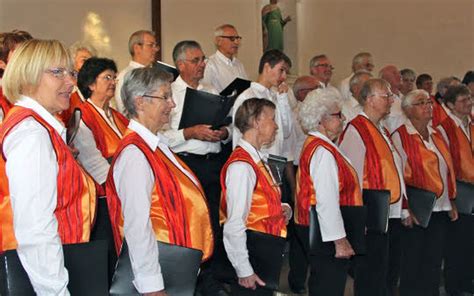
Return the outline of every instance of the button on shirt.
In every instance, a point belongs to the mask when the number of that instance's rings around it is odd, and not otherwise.
[[[275,92],[256,82],[252,82],[250,87],[241,94],[239,96],[233,106],[232,115],[233,120],[235,120],[235,114],[239,106],[248,99],[253,98],[258,98],[267,99],[273,102],[276,106],[275,117],[275,121],[278,126],[277,134],[274,141],[270,146],[262,148],[262,151],[269,154],[279,155],[287,158],[288,161],[292,161],[294,158],[292,146],[290,139],[293,133],[291,109],[288,102],[288,96],[286,93],[278,94]],[[239,141],[242,135],[238,129],[234,127],[233,132],[233,146],[235,147]]]
[[[218,50],[217,49],[216,53],[210,56],[205,68],[204,77],[202,81],[203,84],[212,85],[215,89],[219,93],[227,87],[234,79],[238,77],[244,79],[248,79],[246,72],[242,63],[235,57],[233,59],[229,59]]]
[[[62,244],[58,232],[58,222],[54,214],[57,204],[57,175],[59,170],[55,151],[48,132],[43,125],[30,117],[17,124],[5,138],[3,144],[3,151],[6,158],[6,172],[9,182],[9,188],[14,219],[14,229],[17,242],[17,252],[23,267],[27,273],[35,291],[39,295],[70,295],[67,289],[68,279],[68,273],[64,266]],[[66,131],[63,125],[41,105],[37,101],[23,95],[16,105],[31,109],[55,129],[65,142]]]
[[[125,115],[125,109],[121,96],[121,90],[124,82],[124,78],[126,74],[134,69],[138,68],[142,68],[146,66],[141,64],[134,61],[130,61],[128,66],[120,72],[118,76],[117,77],[118,82],[117,83],[115,91],[115,104],[116,110]]]
[[[151,194],[155,185],[155,178],[151,167],[142,151],[134,145],[128,145],[121,153],[115,163],[113,176],[119,198],[121,202],[124,219],[124,234],[128,245],[134,278],[133,282],[138,292],[143,293],[158,291],[164,289],[163,279],[158,259],[158,251],[155,234],[150,220],[151,200]],[[154,134],[135,120],[130,120],[128,128],[138,134],[154,152],[159,149],[184,173],[196,184],[198,183],[194,176],[180,165],[167,145],[167,139],[159,134]]]

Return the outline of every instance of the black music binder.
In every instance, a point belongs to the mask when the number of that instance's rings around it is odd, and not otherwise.
[[[170,296],[187,296],[194,295],[195,286],[203,253],[199,250],[179,246],[157,241],[157,245],[159,252],[159,260],[163,277],[166,293]],[[141,295],[135,288],[132,282],[134,278],[132,269],[127,245],[124,241],[112,281],[112,285],[110,289],[110,295]]]
[[[250,262],[254,271],[266,284],[263,288],[273,290],[278,290],[279,285],[280,273],[283,262],[284,250],[286,241],[285,238],[250,230],[247,230],[247,246]],[[237,276],[234,269],[227,256],[222,239],[218,239],[214,253],[213,268],[220,271],[215,277],[219,280],[229,283],[237,282]]]
[[[231,99],[223,96],[217,95],[203,91],[187,88],[186,91],[183,109],[179,129],[183,129],[189,127],[199,124],[205,124],[212,125],[213,129],[217,129],[230,123],[232,121],[227,118],[230,111],[233,105],[234,101]]]
[[[363,200],[364,204],[367,208],[367,231],[370,232],[382,234],[388,232],[388,225],[390,206],[390,190],[381,190],[363,189]]]
[[[250,87],[251,83],[251,81],[237,77],[223,90],[219,94],[223,96],[228,96],[237,97],[244,91]]]
[[[81,110],[79,108],[75,108],[66,126],[66,142],[69,146],[70,145],[72,144],[76,136],[79,129],[80,123],[82,116]]]
[[[277,184],[278,185],[279,185],[283,184],[284,174],[285,169],[287,164],[287,158],[280,156],[269,154],[268,156],[267,163],[274,178]]]
[[[169,73],[173,75],[173,80],[174,82],[179,75],[179,71],[174,67],[173,66],[160,61],[157,61],[157,62],[153,64],[153,66],[159,69]]]
[[[463,214],[470,215],[474,212],[474,184],[472,184],[465,182],[457,180],[456,182],[457,190],[457,195],[455,201],[456,206],[459,213]]]
[[[68,289],[71,295],[85,295],[100,296],[107,295],[108,291],[107,261],[107,246],[105,241],[95,241],[87,243],[63,245],[64,259],[64,263],[69,275]],[[9,250],[0,255],[0,295],[5,296],[15,296],[19,295],[26,296],[36,296],[27,274],[22,265],[16,250]]]
[[[436,202],[436,194],[432,192],[419,188],[407,185],[406,190],[408,200],[408,204],[411,211],[415,217],[418,221],[420,227],[425,228],[428,226],[431,216],[434,207]]]
[[[354,251],[357,255],[366,253],[365,230],[366,225],[367,209],[365,206],[341,206],[340,209],[344,224],[346,236]],[[318,218],[316,208],[315,206],[311,206],[310,211],[309,242],[310,253],[321,253],[327,255],[335,255],[335,247],[334,242],[323,242]]]

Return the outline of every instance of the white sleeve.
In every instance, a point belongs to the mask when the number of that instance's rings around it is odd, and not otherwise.
[[[97,147],[92,131],[86,126],[82,120],[81,120],[79,128],[75,139],[74,140],[74,147],[78,149],[79,153],[77,158],[86,170],[94,179],[98,184],[103,184],[106,180],[108,172],[110,166],[106,158],[103,157],[101,153]]]
[[[204,71],[204,75],[202,80],[199,82],[203,84],[211,85],[215,86],[213,82],[217,80],[215,73],[216,73],[215,69],[215,65],[214,62],[209,62],[206,66]]]
[[[127,243],[134,276],[134,284],[139,293],[146,293],[164,290],[164,284],[158,258],[158,250],[154,231],[150,220],[151,200],[151,195],[155,181],[153,175],[151,168],[143,153],[135,146],[131,145],[124,149],[118,158],[114,167],[113,176],[121,203],[124,220],[124,233]]]
[[[54,214],[57,204],[57,181],[58,167],[56,155],[48,133],[41,125],[32,119],[26,119],[10,132],[4,141],[3,149],[7,160],[6,165],[6,173],[8,178],[13,214],[15,236],[18,244],[17,249],[18,255],[37,295],[70,295],[67,289],[68,279],[68,273],[64,266],[62,244],[58,232],[58,223]]]
[[[310,163],[310,173],[316,193],[316,209],[318,216],[322,238],[324,242],[337,240],[346,236],[342,216],[340,211],[339,194],[339,186],[338,169],[336,161],[332,153],[320,146],[315,152]]]
[[[288,97],[289,97],[288,93],[277,94],[277,103],[280,115],[281,116],[282,128],[284,140],[288,139],[290,137],[292,130],[292,111],[289,104]]]
[[[405,168],[406,168],[407,162],[407,155],[403,147],[401,139],[399,134],[397,131],[393,133],[391,137],[393,143],[397,151],[398,151],[402,161],[402,167]]]
[[[253,192],[256,181],[256,175],[252,168],[248,163],[242,162],[233,162],[228,168],[226,178],[226,189],[227,219],[223,227],[223,240],[227,255],[235,270],[239,278],[250,276],[254,273],[253,269],[249,261],[248,251],[246,245],[246,223],[249,213],[252,201]]]
[[[364,170],[365,159],[366,149],[364,143],[357,130],[352,125],[348,125],[347,129],[344,135],[343,141],[340,143],[339,147],[342,152],[346,157],[350,159],[351,163],[356,171],[358,175],[360,184],[363,184]]]

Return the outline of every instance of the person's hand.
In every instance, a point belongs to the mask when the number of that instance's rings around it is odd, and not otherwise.
[[[265,286],[266,285],[255,273],[247,277],[239,278],[238,281],[239,285],[240,285],[243,287],[254,290],[257,288],[257,285],[261,286]]]
[[[286,203],[282,203],[282,213],[285,218],[285,224],[287,225],[292,216],[293,211],[292,211],[291,207],[287,204]]]
[[[450,203],[451,202],[452,209],[448,212],[448,216],[449,216],[451,221],[453,222],[457,220],[459,217],[458,211],[455,203],[451,199]]]
[[[153,292],[147,293],[142,294],[145,296],[167,296],[167,292],[166,294],[165,290],[162,290],[160,291]]]
[[[278,86],[278,93],[280,94],[284,93],[287,93],[289,88],[287,83],[285,82],[281,82]]]
[[[292,21],[291,16],[287,16],[283,21],[285,24],[291,21],[291,19]]]
[[[220,140],[224,140],[228,138],[229,133],[226,127],[222,127],[218,130],[215,131],[219,133],[218,134]]]
[[[212,130],[210,125],[201,124],[186,128],[185,128],[183,132],[186,140],[193,139],[195,139],[203,141],[215,142],[220,141],[220,137],[222,133],[221,131]]]
[[[348,259],[352,256],[356,254],[355,253],[346,237],[334,241],[335,247],[335,258],[344,259]]]

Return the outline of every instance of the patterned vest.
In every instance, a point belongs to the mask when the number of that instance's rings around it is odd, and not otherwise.
[[[3,113],[3,118],[5,118],[7,114],[7,113],[12,107],[12,105],[3,94],[2,88],[0,86],[0,109]],[[1,124],[1,120],[0,122]]]

